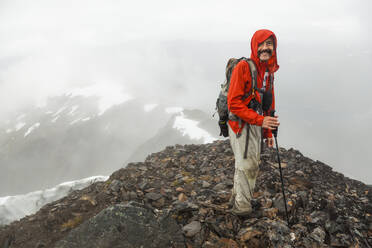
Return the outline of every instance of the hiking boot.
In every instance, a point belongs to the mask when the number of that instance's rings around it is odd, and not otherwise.
[[[230,211],[233,214],[237,216],[244,217],[248,217],[250,216],[252,212],[252,208],[250,207],[243,210],[236,208],[235,203]]]
[[[230,198],[228,203],[228,207],[231,208],[234,206],[235,199],[235,195],[232,194]]]
[[[251,199],[251,203],[252,209],[256,211],[257,210],[259,210],[262,206],[262,205],[259,200],[255,199]]]

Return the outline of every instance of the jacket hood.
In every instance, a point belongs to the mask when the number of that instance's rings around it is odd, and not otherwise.
[[[279,66],[277,62],[277,55],[276,51],[277,45],[277,40],[275,34],[271,31],[266,29],[262,29],[255,32],[251,40],[251,59],[255,61],[256,65],[261,68],[268,68],[268,70],[272,73],[276,72],[279,68]],[[260,43],[261,43],[270,37],[270,36],[273,37],[274,41],[274,50],[271,58],[266,62],[261,62],[258,57],[257,52],[258,47]]]

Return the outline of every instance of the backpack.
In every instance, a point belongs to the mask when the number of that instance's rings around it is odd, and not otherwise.
[[[245,60],[248,64],[250,69],[253,87],[249,90],[248,94],[244,95],[242,98],[244,100],[252,94],[254,94],[254,91],[257,90],[257,70],[253,61],[250,59],[243,57],[239,59],[234,58],[230,58],[227,63],[225,73],[226,77],[225,82],[221,85],[221,89],[218,97],[216,103],[216,109],[219,116],[219,120],[218,122],[220,129],[220,136],[228,137],[228,128],[227,124],[229,119],[236,120],[240,120],[238,117],[229,112],[228,107],[227,100],[227,96],[230,84],[230,80],[231,78],[232,72],[235,67],[241,60]]]

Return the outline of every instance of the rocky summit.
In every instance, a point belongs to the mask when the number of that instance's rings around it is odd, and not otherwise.
[[[276,149],[266,149],[262,152],[260,171],[252,202],[253,210],[252,215],[245,217],[239,217],[230,213],[228,204],[233,184],[234,166],[234,157],[228,140],[199,145],[171,146],[160,152],[149,155],[144,163],[129,163],[127,167],[114,172],[106,182],[98,182],[82,190],[71,192],[67,197],[46,205],[35,214],[0,228],[0,248],[48,248],[87,247],[91,248],[142,247],[264,247],[372,247],[372,187],[346,177],[319,161],[314,161],[304,156],[297,150],[279,148],[289,220],[289,225],[286,218]]]

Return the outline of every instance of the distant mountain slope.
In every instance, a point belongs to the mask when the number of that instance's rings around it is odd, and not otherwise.
[[[0,226],[8,224],[14,221],[29,215],[36,213],[40,208],[49,203],[58,200],[67,195],[73,191],[82,189],[96,182],[108,180],[108,177],[102,176],[97,176],[95,177],[85,178],[80,180],[62,183],[53,188],[49,189],[32,192],[24,195],[9,196],[5,197],[0,197]]]
[[[156,133],[157,129],[165,124],[170,115],[165,112],[163,108],[156,108],[151,111],[144,111],[144,103],[139,100],[131,100],[112,107],[100,114],[97,97],[89,97],[65,95],[58,97],[51,98],[45,107],[40,108],[34,107],[17,116],[6,125],[0,127],[0,196],[19,194],[50,187],[59,183],[96,175],[107,175],[116,169],[120,168],[131,153],[135,150],[137,146]],[[152,120],[153,124],[148,126],[148,120]],[[18,178],[17,183],[13,178]]]
[[[200,110],[183,110],[174,114],[165,126],[158,130],[155,136],[151,138],[139,146],[136,150],[129,158],[126,162],[143,162],[147,155],[161,150],[168,146],[176,144],[184,145],[185,144],[200,144],[209,143],[217,139],[218,129],[217,122]]]
[[[126,165],[126,161],[130,161],[144,158],[149,152],[158,151],[167,145],[173,145],[177,142],[184,144],[196,142],[197,143],[204,143],[196,137],[187,135],[189,131],[182,121],[180,114],[181,109],[152,103],[142,99],[128,99],[115,105],[102,107],[99,97],[83,93],[76,92],[50,98],[44,107],[30,107],[14,115],[11,119],[0,124],[0,196],[23,194],[36,190],[50,188],[59,183],[97,175],[108,175],[114,171]],[[187,116],[189,124],[195,123],[194,118],[200,121],[199,125],[210,122],[210,117],[200,111],[196,116]],[[170,125],[170,118],[182,125],[178,131],[174,130],[167,135],[169,135],[166,140],[159,130],[173,128],[165,125]],[[160,143],[149,149],[148,143]],[[204,132],[209,132],[212,137],[211,129]]]

